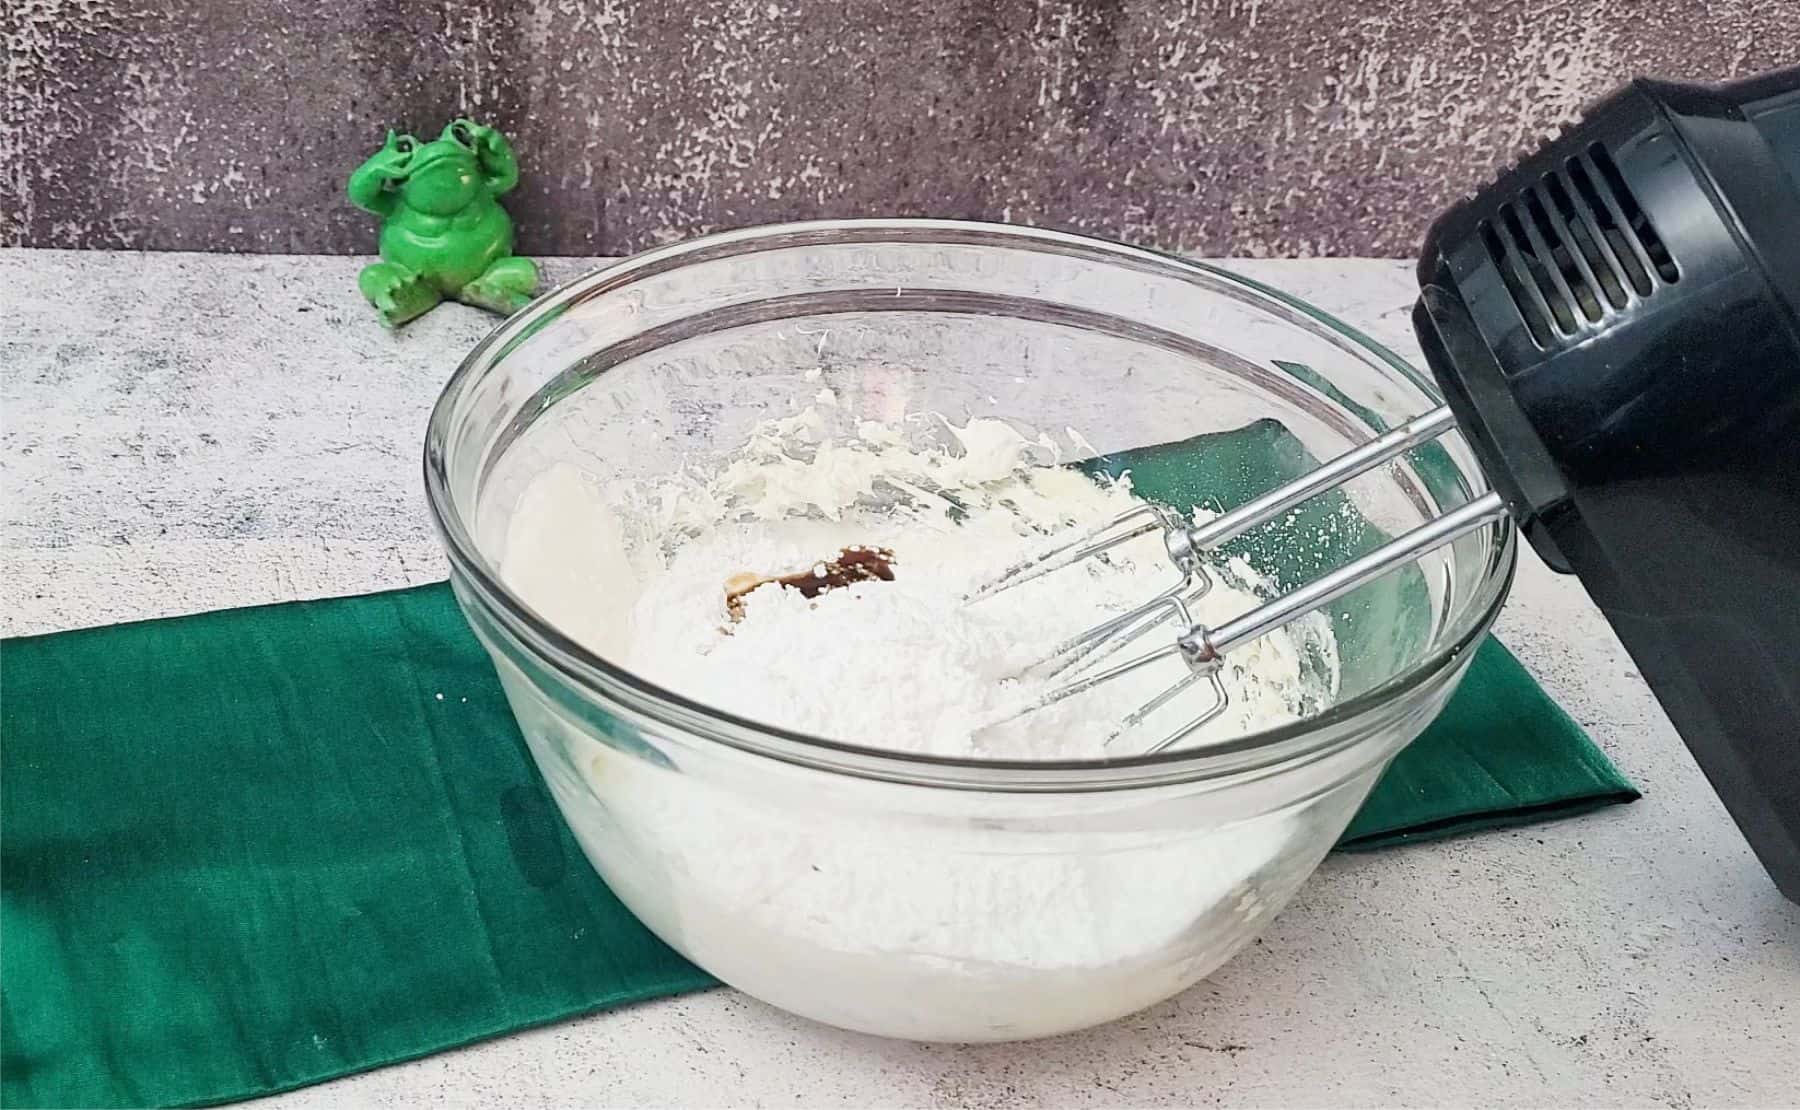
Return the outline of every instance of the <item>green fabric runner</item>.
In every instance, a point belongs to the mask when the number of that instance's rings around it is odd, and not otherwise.
[[[591,871],[544,791],[488,662],[443,584],[361,597],[268,606],[5,641],[0,650],[0,1098],[7,1107],[204,1104],[270,1093],[625,1002],[698,989],[712,983],[641,927]],[[1366,847],[1578,812],[1637,794],[1498,642],[1487,641],[1446,713],[1395,762],[1345,836],[1343,847]],[[1106,461],[1170,496],[1184,486],[1137,455]],[[1380,612],[1392,598],[1382,594],[1345,608],[1351,619]]]

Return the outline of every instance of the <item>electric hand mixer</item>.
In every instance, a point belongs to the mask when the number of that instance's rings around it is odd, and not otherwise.
[[[1145,505],[1078,540],[1011,569],[970,596],[975,601],[1159,530],[1181,579],[1159,596],[1065,643],[1045,664],[1053,675],[1070,675],[1032,710],[1174,655],[1187,662],[1187,675],[1125,720],[1115,737],[1199,682],[1212,685],[1213,705],[1149,749],[1162,750],[1226,709],[1218,671],[1224,654],[1508,513],[1549,566],[1577,576],[1601,608],[1779,888],[1800,902],[1800,68],[1713,88],[1641,80],[1611,95],[1574,126],[1431,227],[1418,268],[1421,293],[1412,318],[1430,369],[1449,403],[1213,520],[1195,525],[1163,506]],[[1214,628],[1192,622],[1187,606],[1211,585],[1200,556],[1308,499],[1454,429],[1469,441],[1494,489],[1307,585]],[[1107,666],[1107,656],[1173,622],[1186,630],[1154,649]]]

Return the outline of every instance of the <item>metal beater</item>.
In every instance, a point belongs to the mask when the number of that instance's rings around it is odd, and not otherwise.
[[[1181,578],[1147,603],[1086,630],[1062,644],[1036,666],[1051,677],[1074,676],[1006,719],[1015,719],[1172,656],[1180,656],[1189,673],[1126,716],[1105,741],[1107,746],[1199,682],[1209,682],[1214,700],[1200,714],[1143,750],[1149,754],[1165,750],[1227,710],[1230,695],[1218,676],[1225,653],[1269,633],[1442,545],[1506,516],[1506,505],[1497,493],[1485,494],[1286,595],[1214,628],[1193,621],[1189,607],[1211,589],[1212,581],[1203,564],[1205,554],[1326,490],[1334,488],[1456,428],[1455,418],[1449,407],[1440,407],[1408,421],[1290,482],[1204,523],[1191,524],[1168,507],[1146,502],[1082,536],[1007,569],[968,595],[974,603],[1105,553],[1132,540],[1160,530],[1167,555]],[[1098,667],[1105,658],[1171,620],[1185,629],[1169,643],[1108,667]]]

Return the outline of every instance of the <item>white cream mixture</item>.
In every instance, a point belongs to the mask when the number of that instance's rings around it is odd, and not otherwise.
[[[827,391],[805,412],[765,424],[722,467],[673,477],[652,487],[605,484],[565,463],[532,482],[511,520],[502,574],[527,601],[589,647],[658,684],[749,719],[855,744],[953,756],[1016,759],[1096,758],[1139,751],[1197,717],[1216,697],[1202,682],[1133,731],[1104,744],[1128,713],[1188,673],[1175,658],[1009,723],[1003,721],[1062,682],[1033,666],[1078,632],[1154,597],[1178,580],[1157,536],[1147,536],[1108,556],[970,605],[968,591],[1002,569],[1136,505],[1127,480],[1104,484],[1057,463],[1092,454],[1077,435],[1028,439],[1003,421],[979,418],[959,427],[934,417],[853,426]],[[1233,653],[1223,676],[1230,697],[1227,712],[1185,740],[1244,734],[1291,720],[1329,699],[1335,668],[1329,633],[1316,618],[1295,633],[1280,631]],[[726,613],[724,583],[742,571],[768,577],[802,571],[852,545],[883,545],[896,553],[895,579],[856,583],[810,598],[772,582],[744,597],[741,622]],[[1215,586],[1192,611],[1197,620],[1215,624],[1255,605],[1253,572],[1240,563],[1217,569]],[[1116,660],[1171,641],[1172,624],[1128,647]]]
[[[1205,687],[1107,749],[1102,742],[1131,709],[1187,672],[1174,660],[1007,725],[983,727],[1049,688],[1029,666],[1071,633],[1156,595],[1175,579],[1158,538],[971,606],[962,597],[973,583],[1133,504],[1128,483],[1103,485],[1055,464],[1095,454],[1077,435],[1027,437],[994,419],[954,427],[936,417],[857,426],[827,392],[807,411],[763,426],[723,464],[643,486],[608,481],[563,464],[531,482],[509,524],[502,574],[529,604],[593,650],[661,685],[749,718],[849,742],[906,751],[1016,759],[1101,757],[1139,750],[1212,702]],[[508,684],[527,739],[577,838],[619,896],[663,938],[725,981],[795,1013],[871,1033],[936,1040],[1012,1039],[1058,1033],[1129,1013],[1184,988],[1245,942],[1315,863],[1330,838],[1308,826],[1348,816],[1241,804],[1194,787],[1060,795],[920,789],[669,744],[663,759],[642,758],[514,680]],[[1285,721],[1331,697],[1337,666],[1329,631],[1315,619],[1236,651],[1224,673],[1232,704],[1201,736],[1231,735]],[[857,583],[810,599],[773,583],[748,594],[739,623],[727,614],[725,580],[746,570],[765,577],[802,570],[852,544],[887,546],[898,555],[895,580]],[[1231,566],[1194,615],[1215,622],[1253,605],[1254,574]]]

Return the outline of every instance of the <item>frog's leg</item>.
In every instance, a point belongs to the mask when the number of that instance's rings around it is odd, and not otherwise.
[[[464,286],[457,296],[462,302],[503,314],[510,314],[529,302],[537,286],[538,276],[534,263],[528,258],[511,256],[497,259],[478,278]]]
[[[420,275],[396,263],[383,261],[370,264],[361,271],[358,284],[365,297],[377,308],[384,322],[391,327],[396,327],[422,314],[440,302],[440,292]]]

